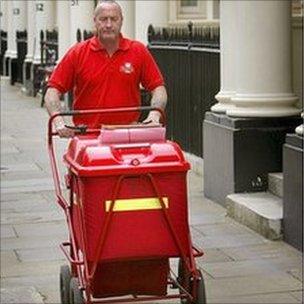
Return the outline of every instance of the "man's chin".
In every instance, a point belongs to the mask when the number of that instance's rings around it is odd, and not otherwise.
[[[116,39],[117,37],[118,36],[114,33],[103,33],[100,35],[102,39]]]

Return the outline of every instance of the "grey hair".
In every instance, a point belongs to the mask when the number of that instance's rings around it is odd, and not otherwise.
[[[99,12],[101,9],[103,4],[109,3],[110,4],[115,4],[119,9],[121,17],[123,18],[122,9],[118,2],[114,0],[100,0],[97,4],[94,11],[94,16],[96,17]]]

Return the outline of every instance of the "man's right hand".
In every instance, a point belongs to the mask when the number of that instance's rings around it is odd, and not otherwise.
[[[63,121],[60,120],[55,122],[55,128],[58,133],[59,137],[64,138],[71,138],[75,136],[75,131],[66,127]]]

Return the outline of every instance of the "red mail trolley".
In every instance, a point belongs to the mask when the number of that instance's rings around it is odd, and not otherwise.
[[[206,298],[204,282],[201,271],[196,267],[195,258],[203,255],[202,251],[192,245],[188,219],[187,188],[187,173],[190,168],[178,144],[165,139],[165,117],[160,109],[148,107],[86,110],[57,113],[50,117],[48,127],[48,148],[54,181],[57,202],[65,212],[70,239],[60,245],[70,264],[60,268],[60,294],[62,303],[122,303],[150,301],[154,302],[169,299],[180,299],[181,303],[193,303],[206,304]],[[138,111],[147,111],[153,109],[162,113],[164,125],[152,126],[139,125],[121,126],[105,126],[98,130],[88,129],[84,126],[75,127],[79,132],[69,143],[63,158],[68,173],[64,176],[68,195],[63,195],[56,158],[56,150],[54,146],[54,137],[59,136],[52,128],[54,118],[58,116],[93,115],[111,114]],[[177,274],[169,266],[176,261]]]

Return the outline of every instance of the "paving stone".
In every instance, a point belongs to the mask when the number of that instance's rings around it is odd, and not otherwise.
[[[9,267],[8,265],[19,263],[19,261],[18,256],[17,256],[15,251],[13,250],[9,250],[11,251],[1,251],[1,268]]]
[[[22,193],[30,193],[42,191],[51,190],[54,188],[54,185],[48,184],[44,184],[42,185],[33,186],[31,185],[27,186],[27,185],[17,187],[13,187],[7,188],[2,189],[2,192],[5,196],[5,194]]]
[[[16,254],[21,262],[31,262],[38,261],[36,262],[43,261],[56,261],[60,260],[63,264],[66,260],[66,259],[63,253],[59,247],[60,246],[56,247],[42,248],[32,249],[16,250]]]
[[[5,288],[1,288],[1,303],[6,304],[14,303],[19,304],[29,304],[34,303],[32,304],[44,303],[42,297],[34,287],[26,287],[28,288],[20,287],[14,287],[16,288],[11,288],[9,289]]]
[[[262,244],[256,244],[247,246],[242,248],[242,251],[237,247],[227,247],[222,249],[223,252],[235,260],[269,259],[270,258],[285,258],[287,257],[297,259],[302,257],[301,253],[294,248],[288,245],[281,241],[266,241]]]
[[[222,223],[213,224],[199,225],[195,225],[195,229],[201,232],[203,235],[208,236],[212,236],[214,237],[228,235],[247,234],[255,234],[255,232],[254,232],[248,228],[236,223],[237,222],[232,222],[226,219],[226,222]]]
[[[67,241],[67,237],[64,233],[60,236],[52,236],[52,238],[43,236],[34,238],[32,237],[13,238],[5,239],[1,239],[1,250],[4,251],[15,250],[28,249],[39,248],[52,247],[56,247],[62,242]]]
[[[11,181],[15,180],[20,179],[26,180],[27,178],[30,179],[45,179],[50,177],[50,175],[48,172],[44,171],[41,169],[38,170],[40,171],[30,171],[14,172],[2,173],[1,175],[1,179],[4,181]]]
[[[47,222],[52,220],[56,221],[64,219],[63,214],[60,210],[52,210],[54,211],[38,212],[27,212],[21,213],[23,212],[17,213],[1,213],[1,223],[6,224],[10,224],[29,223],[38,223]]]
[[[34,275],[40,275],[52,273],[56,272],[59,269],[63,262],[62,260],[57,260],[55,261],[42,261],[24,262],[20,263],[10,264],[9,267],[2,267],[1,270],[1,276],[2,278],[11,277],[15,277],[28,276],[29,274]]]
[[[25,179],[9,181],[2,181],[2,185],[1,183],[2,188],[15,188],[24,186],[29,187],[36,187],[42,185],[53,185],[53,180],[49,178],[38,178],[36,179]]]
[[[56,221],[55,219],[49,222],[39,223],[18,224],[14,225],[14,228],[16,232],[18,237],[30,237],[43,236],[66,235],[67,233],[67,225],[65,219],[64,220]]]
[[[19,154],[20,152],[21,151],[14,146],[15,145],[9,144],[6,143],[5,145],[1,144],[1,154],[3,155],[8,154],[12,154],[16,153]]]
[[[250,296],[259,294],[280,293],[288,293],[294,291],[300,291],[302,288],[302,283],[288,274],[270,274],[266,276],[251,276],[247,277],[227,278],[222,279],[218,280],[211,279],[206,281],[206,290],[208,290],[208,297],[216,299],[223,299],[226,297],[245,296],[250,295]]]
[[[37,200],[40,201],[44,199],[44,197],[43,193],[32,192],[26,193],[8,193],[4,194],[1,190],[1,206],[3,202],[11,202],[18,201],[22,202],[27,201],[33,201],[33,202]]]
[[[266,259],[268,260],[230,261],[223,262],[205,263],[202,268],[214,278],[239,277],[257,275],[264,276],[278,273],[279,274],[283,274],[293,269],[297,269],[299,270],[302,266],[302,260],[296,261],[293,259],[284,259],[286,260],[278,259]]]
[[[9,225],[5,225],[1,224],[0,232],[1,234],[1,238],[7,238],[16,237],[16,234],[14,228],[13,230],[13,226]]]
[[[292,297],[292,295],[284,293],[272,293],[270,294],[264,294],[248,296],[237,296],[233,297],[215,298],[207,298],[209,304],[210,303],[218,304],[220,303],[235,304],[239,303],[240,304],[257,304],[261,303],[268,304],[272,304],[280,303],[285,304],[300,303],[302,302]]]
[[[204,253],[203,257],[196,259],[200,267],[204,268],[204,266],[206,263],[225,262],[233,261],[233,259],[229,256],[224,253],[221,249],[215,248],[205,248],[207,249],[202,249]]]
[[[59,283],[59,277],[60,267],[59,265],[58,269],[51,273],[45,274],[37,274],[33,275],[30,271],[27,275],[23,276],[16,276],[1,278],[1,286],[4,288],[11,288],[17,286],[24,287],[35,286],[39,291],[44,286],[52,286],[50,287],[57,286]],[[63,265],[68,263],[64,263],[60,265]]]
[[[237,247],[243,247],[248,245],[257,244],[262,244],[266,241],[263,237],[249,234],[240,234],[238,235],[231,235],[217,236],[216,238],[211,236],[205,236],[201,235],[201,237],[196,239],[198,243],[198,244],[202,249],[219,248],[232,247],[230,246]]]
[[[8,214],[12,213],[13,214],[23,213],[42,212],[48,212],[56,210],[60,210],[61,211],[55,202],[51,202],[53,203],[46,201],[43,197],[43,199],[30,200],[30,201],[26,200],[22,201],[18,200],[16,201],[11,201],[1,202],[0,206],[1,208],[1,212]]]

